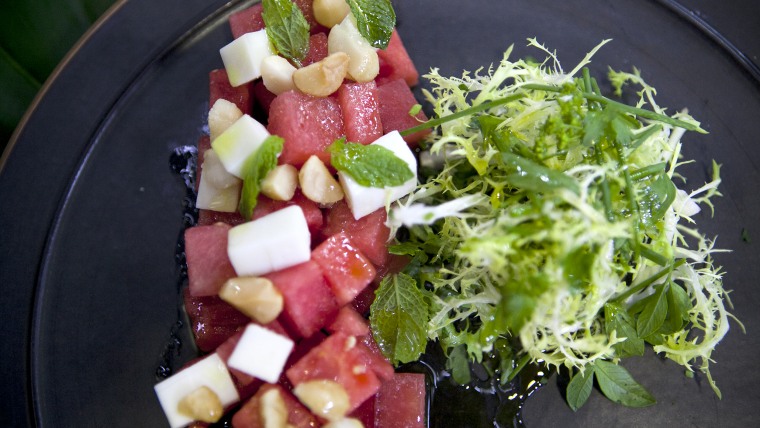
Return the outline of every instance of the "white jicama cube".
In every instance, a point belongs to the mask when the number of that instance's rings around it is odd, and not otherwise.
[[[397,157],[406,162],[412,172],[415,176],[399,186],[380,188],[367,187],[359,184],[345,172],[338,172],[339,177],[346,199],[355,219],[359,219],[396,200],[410,193],[417,186],[417,163],[413,153],[401,136],[396,130],[381,137],[371,144],[379,145],[392,151]]]
[[[196,201],[196,208],[205,209],[221,212],[233,212],[237,210],[242,186],[242,180],[232,175],[226,170],[213,149],[210,149],[203,153],[203,160],[200,179]]]
[[[310,259],[310,251],[311,237],[305,217],[301,208],[295,204],[262,217],[256,220],[241,224],[230,229],[228,233],[228,256],[233,267],[238,276],[258,276],[305,262]]]
[[[258,31],[247,33],[241,36],[220,49],[220,54],[226,70],[230,84],[235,87],[253,81],[261,76],[261,63],[263,59],[273,54],[266,31],[267,30],[263,29]]]
[[[227,171],[231,174],[242,179],[242,170],[245,162],[251,154],[255,153],[263,143],[270,135],[266,128],[260,123],[247,114],[245,114],[229,127],[211,143],[212,147]]]
[[[270,383],[277,383],[287,360],[294,346],[293,341],[286,337],[271,331],[256,324],[249,324],[246,328],[228,361],[230,367]]]
[[[156,385],[154,389],[171,427],[176,428],[188,425],[194,420],[178,410],[179,403],[187,395],[204,386],[212,390],[217,395],[224,408],[240,400],[233,381],[225,364],[218,354],[214,353],[189,367],[182,370]]]

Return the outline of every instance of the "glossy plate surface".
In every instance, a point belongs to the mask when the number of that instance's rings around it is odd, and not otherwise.
[[[200,0],[170,1],[132,0],[121,3],[62,68],[19,134],[0,175],[0,196],[2,309],[8,323],[2,334],[3,405],[0,415],[4,426],[166,426],[153,390],[157,370],[175,332],[179,308],[175,246],[183,227],[184,185],[168,164],[175,148],[195,144],[206,120],[208,71],[222,66],[217,50],[231,39],[225,16],[248,3]],[[565,405],[554,378],[528,400],[523,414],[527,426],[721,426],[751,426],[760,419],[760,372],[755,368],[760,345],[759,297],[760,147],[756,125],[760,117],[760,84],[750,72],[702,30],[655,1],[497,1],[407,0],[395,2],[401,36],[421,72],[438,66],[443,74],[456,74],[498,61],[509,44],[515,44],[514,56],[544,56],[525,47],[527,37],[534,37],[556,52],[567,71],[602,39],[614,39],[596,55],[591,68],[595,76],[605,75],[607,66],[628,71],[635,65],[659,92],[658,102],[675,110],[687,107],[710,134],[686,136],[684,154],[699,161],[683,168],[692,189],[707,181],[712,158],[722,165],[722,198],[716,199],[715,219],[704,213],[697,218],[703,233],[718,237],[717,246],[734,250],[716,257],[726,270],[725,288],[733,290],[734,313],[749,330],[744,335],[736,322],[713,356],[712,373],[724,395],[719,401],[702,377],[688,380],[678,366],[649,354],[626,363],[635,378],[657,396],[657,406],[631,410],[610,403],[596,391],[585,407],[575,414]],[[193,358],[192,346],[185,340],[176,364]],[[473,427],[492,426],[473,417]],[[743,228],[749,232],[749,242],[741,237]]]

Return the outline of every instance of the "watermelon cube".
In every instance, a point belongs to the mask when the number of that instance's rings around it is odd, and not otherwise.
[[[266,384],[259,389],[256,394],[247,401],[243,405],[235,414],[232,419],[232,426],[236,428],[263,428],[270,425],[266,424],[262,417],[262,397],[270,391],[276,391],[279,395],[284,403],[287,410],[287,420],[288,426],[299,428],[309,428],[319,426],[317,418],[288,391],[280,385]]]
[[[189,282],[189,293],[194,296],[210,296],[217,295],[224,283],[229,279],[237,276],[227,255],[227,236],[231,226],[221,223],[217,224],[188,228],[185,232],[185,250]]]
[[[399,78],[379,86],[377,90],[380,120],[383,126],[383,132],[386,134],[392,131],[401,131],[418,125],[423,122],[427,121],[427,117],[424,112],[420,111],[415,116],[410,115],[410,110],[417,102],[411,90],[404,80]],[[428,129],[404,136],[404,140],[411,146],[416,144],[432,131]]]
[[[355,247],[344,233],[331,236],[312,251],[312,259],[319,265],[336,297],[338,304],[342,306],[352,301],[375,277],[375,269],[371,262]]]
[[[309,337],[320,329],[333,319],[339,307],[332,292],[319,267],[315,262],[311,260],[292,267],[265,275],[277,288],[283,295],[284,305],[280,320],[284,326],[294,333],[302,337]]]
[[[360,341],[357,346],[362,347],[366,350],[365,355],[367,365],[370,366],[377,376],[384,381],[393,377],[395,371],[389,360],[385,357],[371,334],[361,336],[356,338]]]
[[[394,428],[398,427],[411,428],[423,428],[427,427],[426,408],[426,398],[425,375],[416,373],[396,373],[393,378],[383,383],[375,399],[375,428]]]
[[[317,204],[307,198],[297,189],[293,197],[290,201],[277,201],[269,198],[263,195],[259,195],[257,204],[253,212],[252,217],[254,220],[278,210],[293,205],[298,205],[302,210],[308,226],[309,230],[312,235],[316,234],[322,227],[324,220],[323,213]]]
[[[212,351],[238,332],[250,322],[250,318],[216,296],[209,296],[195,297],[186,291],[183,296],[185,309],[187,313],[197,348],[204,352]]]
[[[416,86],[419,80],[419,74],[400,37],[397,30],[393,30],[389,43],[386,49],[377,51],[378,56],[381,63],[381,72],[377,79],[379,85],[401,78],[405,81],[408,86]]]
[[[286,371],[287,378],[295,386],[310,380],[331,380],[341,384],[348,394],[350,404],[349,413],[358,407],[366,400],[374,395],[380,389],[380,381],[373,370],[366,363],[366,350],[356,345],[356,338],[340,333],[335,333],[314,348]]]
[[[269,132],[284,138],[284,147],[278,161],[281,164],[292,164],[299,169],[311,155],[315,155],[328,165],[331,157],[324,149],[343,135],[343,122],[339,104],[335,99],[328,97],[319,98],[310,96],[297,91],[287,91],[278,96],[271,102],[268,126]]]
[[[342,306],[336,317],[326,328],[327,331],[331,333],[341,332],[349,336],[364,336],[369,335],[370,331],[368,321],[350,306]]]
[[[214,69],[209,74],[209,106],[213,106],[218,99],[224,99],[233,103],[245,114],[251,114],[252,110],[251,90],[251,86],[247,84],[233,87],[229,81],[226,69]]]
[[[337,97],[343,116],[345,134],[348,141],[364,144],[370,144],[383,135],[383,130],[378,109],[377,92],[377,87],[374,81],[364,83],[356,83],[346,82],[337,90]]]
[[[229,18],[229,24],[233,37],[236,39],[246,33],[258,31],[265,27],[264,21],[262,15],[263,7],[261,2],[250,7],[234,13]]]
[[[330,236],[343,232],[354,246],[380,270],[386,265],[389,259],[387,244],[390,234],[390,230],[386,225],[387,215],[384,208],[379,209],[357,220],[353,216],[352,212],[345,201],[340,201],[332,206],[327,214],[325,227],[322,232],[324,236]]]
[[[309,50],[306,56],[302,61],[304,66],[306,66],[320,61],[328,56],[328,46],[327,41],[328,39],[326,33],[319,32],[321,33],[312,34],[309,39]]]

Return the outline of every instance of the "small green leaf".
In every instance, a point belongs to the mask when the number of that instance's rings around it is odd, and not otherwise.
[[[372,327],[372,334],[383,354],[395,363],[403,363],[416,360],[425,350],[427,339],[428,305],[423,294],[418,288],[415,280],[407,275],[402,273],[385,277],[376,292],[376,297],[371,306],[370,322]]]
[[[666,292],[668,291],[668,284],[655,285],[655,293],[651,296],[647,298],[648,300],[637,320],[636,329],[639,337],[646,337],[658,331],[665,320],[668,310],[668,304]]]
[[[408,113],[411,116],[416,116],[422,109],[422,105],[420,104],[414,104],[410,109]]]
[[[594,369],[593,366],[587,367],[585,371],[576,373],[572,378],[567,387],[566,396],[566,400],[568,404],[573,411],[576,411],[582,407],[589,398],[593,388],[594,378]]]
[[[461,345],[452,349],[449,354],[446,363],[446,367],[450,372],[454,381],[461,385],[467,385],[471,380],[470,366],[466,349],[466,346]]]
[[[594,364],[594,371],[602,393],[609,399],[614,402],[630,407],[644,407],[652,405],[656,403],[655,399],[645,388],[635,381],[627,370],[621,366],[604,360],[597,360]]]
[[[373,47],[380,49],[386,49],[388,45],[393,29],[396,24],[396,15],[390,0],[346,0],[356,21],[359,32]]]
[[[508,183],[516,188],[537,192],[550,193],[560,190],[568,190],[576,194],[580,194],[580,189],[578,183],[571,177],[560,171],[557,171],[526,158],[507,152],[501,153],[503,163],[510,174],[505,178]]]
[[[243,185],[238,209],[241,215],[246,219],[251,219],[253,211],[257,203],[261,182],[271,170],[275,168],[277,164],[277,157],[282,150],[284,141],[281,137],[274,135],[270,135],[257,150],[246,159],[243,169]]]
[[[668,176],[663,172],[640,190],[638,199],[639,209],[641,213],[641,221],[646,225],[653,226],[662,219],[668,209],[675,199],[676,193],[676,187]]]
[[[263,0],[263,11],[262,15],[269,40],[278,54],[290,60],[299,67],[303,66],[302,61],[309,52],[309,25],[300,9],[290,0]]]
[[[615,344],[614,346],[617,357],[625,357],[637,355],[643,355],[645,349],[644,342],[637,334],[634,324],[634,320],[622,306],[614,303],[606,303],[604,309],[605,327],[608,335],[615,331],[618,338],[626,337],[625,341]]]
[[[658,331],[658,333],[666,335],[675,333],[681,330],[686,322],[690,319],[689,312],[692,308],[691,302],[687,292],[679,285],[671,282],[667,294],[668,311],[667,316],[663,324]]]
[[[407,163],[394,154],[391,150],[376,144],[369,145],[347,142],[342,138],[331,144],[327,149],[331,154],[331,164],[337,170],[347,174],[362,186],[380,188],[398,186],[413,178],[414,174]]]

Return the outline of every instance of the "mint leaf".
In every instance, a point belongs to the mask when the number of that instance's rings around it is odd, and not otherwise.
[[[243,167],[243,185],[238,209],[241,215],[246,219],[250,220],[254,209],[257,203],[257,198],[259,194],[261,182],[271,170],[275,168],[277,164],[277,157],[282,150],[284,141],[281,137],[274,135],[270,135],[256,151],[247,158]]]
[[[637,320],[636,328],[638,336],[644,338],[658,331],[665,320],[668,312],[667,288],[669,288],[667,284],[661,284],[655,287],[655,293],[647,298],[647,302]]]
[[[630,407],[644,407],[652,405],[656,403],[655,398],[642,386],[635,381],[627,370],[621,366],[604,360],[597,360],[594,364],[594,371],[602,393],[609,399],[614,402]]]
[[[418,288],[415,280],[407,275],[401,273],[391,276],[386,276],[382,281],[377,291],[375,301],[371,304],[370,319],[373,336],[384,355],[395,363],[403,363],[416,360],[425,350],[427,339],[428,305],[422,293]]]
[[[356,21],[359,32],[373,47],[386,50],[393,30],[396,24],[396,16],[390,0],[346,0]]]
[[[685,323],[689,321],[689,310],[693,307],[687,292],[678,284],[670,282],[668,291],[666,295],[668,305],[667,316],[657,333],[665,335],[673,334],[681,330]]]
[[[450,372],[454,381],[460,385],[466,385],[471,381],[471,377],[469,361],[465,345],[461,345],[451,349],[446,362],[446,367]]]
[[[397,186],[401,185],[415,176],[406,162],[398,157],[390,150],[378,145],[364,145],[357,143],[346,142],[343,137],[330,145],[327,149],[331,154],[331,164],[337,170],[347,174],[362,186],[379,188]]]
[[[576,411],[583,406],[588,399],[593,388],[594,376],[594,371],[593,366],[589,366],[583,373],[579,372],[575,374],[567,386],[566,395],[566,400],[568,404],[573,411]]]
[[[263,18],[268,37],[276,52],[300,67],[309,50],[309,25],[300,9],[290,0],[263,0]]]
[[[614,346],[617,357],[626,357],[636,355],[643,355],[645,349],[644,340],[639,337],[634,326],[634,320],[622,306],[614,303],[606,303],[604,307],[605,328],[608,335],[615,331],[618,338],[625,337],[625,341],[615,344]]]

